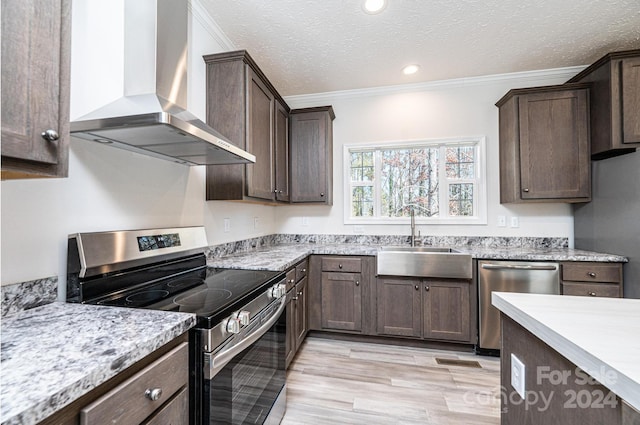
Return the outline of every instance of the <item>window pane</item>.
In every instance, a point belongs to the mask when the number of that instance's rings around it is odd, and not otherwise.
[[[373,187],[369,186],[363,187],[357,187],[353,188],[352,193],[352,217],[369,217],[373,216]]]
[[[374,177],[374,168],[373,151],[367,151],[363,152],[351,152],[350,169],[351,167],[351,181],[372,181]]]
[[[455,147],[446,147],[446,163],[445,165],[447,178],[474,178],[475,174],[474,164],[475,158],[475,150],[473,146],[459,146]]]
[[[380,178],[381,190],[381,216],[394,217],[410,216],[410,208],[414,208],[416,216],[430,217],[437,215],[439,211],[438,198],[438,148],[422,148],[418,149],[387,149],[381,150],[382,169]]]
[[[451,184],[449,187],[449,214],[452,216],[473,216],[473,210],[474,186],[472,183],[466,183],[464,184]]]

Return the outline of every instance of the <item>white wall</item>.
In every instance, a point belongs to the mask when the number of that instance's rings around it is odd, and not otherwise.
[[[343,148],[345,144],[370,142],[481,136],[486,136],[487,152],[488,223],[484,225],[417,225],[423,235],[486,236],[544,236],[567,237],[573,242],[573,219],[569,204],[526,204],[500,205],[499,200],[498,111],[494,105],[508,90],[513,88],[561,83],[577,73],[579,69],[564,69],[439,82],[424,84],[291,97],[285,99],[292,108],[332,104],[336,115],[334,126],[334,205],[330,207],[286,207],[278,209],[277,226],[281,233],[309,233],[354,234],[354,225],[344,225]],[[364,234],[410,234],[409,225],[364,225]],[[519,217],[519,228],[497,227],[497,215],[505,215],[509,224],[512,216]],[[302,226],[302,217],[308,217],[309,226]]]
[[[210,244],[274,233],[274,207],[223,202],[205,202],[205,167],[189,167],[73,138],[70,149],[69,177],[64,179],[17,180],[1,182],[1,283],[8,284],[59,275],[61,291],[65,284],[67,235],[71,233],[156,227],[205,225]],[[122,96],[123,82],[123,0],[74,0],[73,4],[72,35],[71,120],[76,119]],[[217,33],[198,4],[194,2],[190,22],[189,108],[202,120],[205,116],[205,68],[202,55],[232,49],[223,36]],[[224,233],[221,226],[223,217],[231,217],[231,232]],[[258,228],[254,229],[254,217],[258,217]]]

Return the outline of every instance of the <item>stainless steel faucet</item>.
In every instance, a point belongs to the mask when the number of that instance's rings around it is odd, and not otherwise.
[[[411,231],[410,242],[412,247],[416,246],[415,245],[415,216],[414,209],[412,206],[410,209],[410,223]]]

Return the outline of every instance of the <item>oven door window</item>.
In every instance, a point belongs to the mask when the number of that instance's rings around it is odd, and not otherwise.
[[[277,323],[257,341],[238,355],[210,380],[204,382],[204,406],[210,406],[205,411],[204,424],[219,425],[263,424],[285,383],[285,344],[286,318],[283,314]]]

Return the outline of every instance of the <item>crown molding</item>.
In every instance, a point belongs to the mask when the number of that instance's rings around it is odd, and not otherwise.
[[[234,43],[230,40],[222,30],[204,5],[201,0],[191,0],[189,3],[189,9],[192,13],[192,16],[199,22],[200,22],[207,32],[211,35],[213,39],[221,45],[223,51],[236,50]]]
[[[486,85],[509,81],[516,81],[520,84],[534,85],[537,81],[546,84],[545,82],[552,78],[567,80],[586,68],[586,66],[576,66],[570,67],[509,73],[475,77],[470,77],[446,80],[442,80],[418,83],[377,87],[310,94],[286,96],[284,98],[286,102],[296,108],[309,105],[327,104],[339,99],[350,99],[377,96],[425,91],[452,89],[465,87]]]

